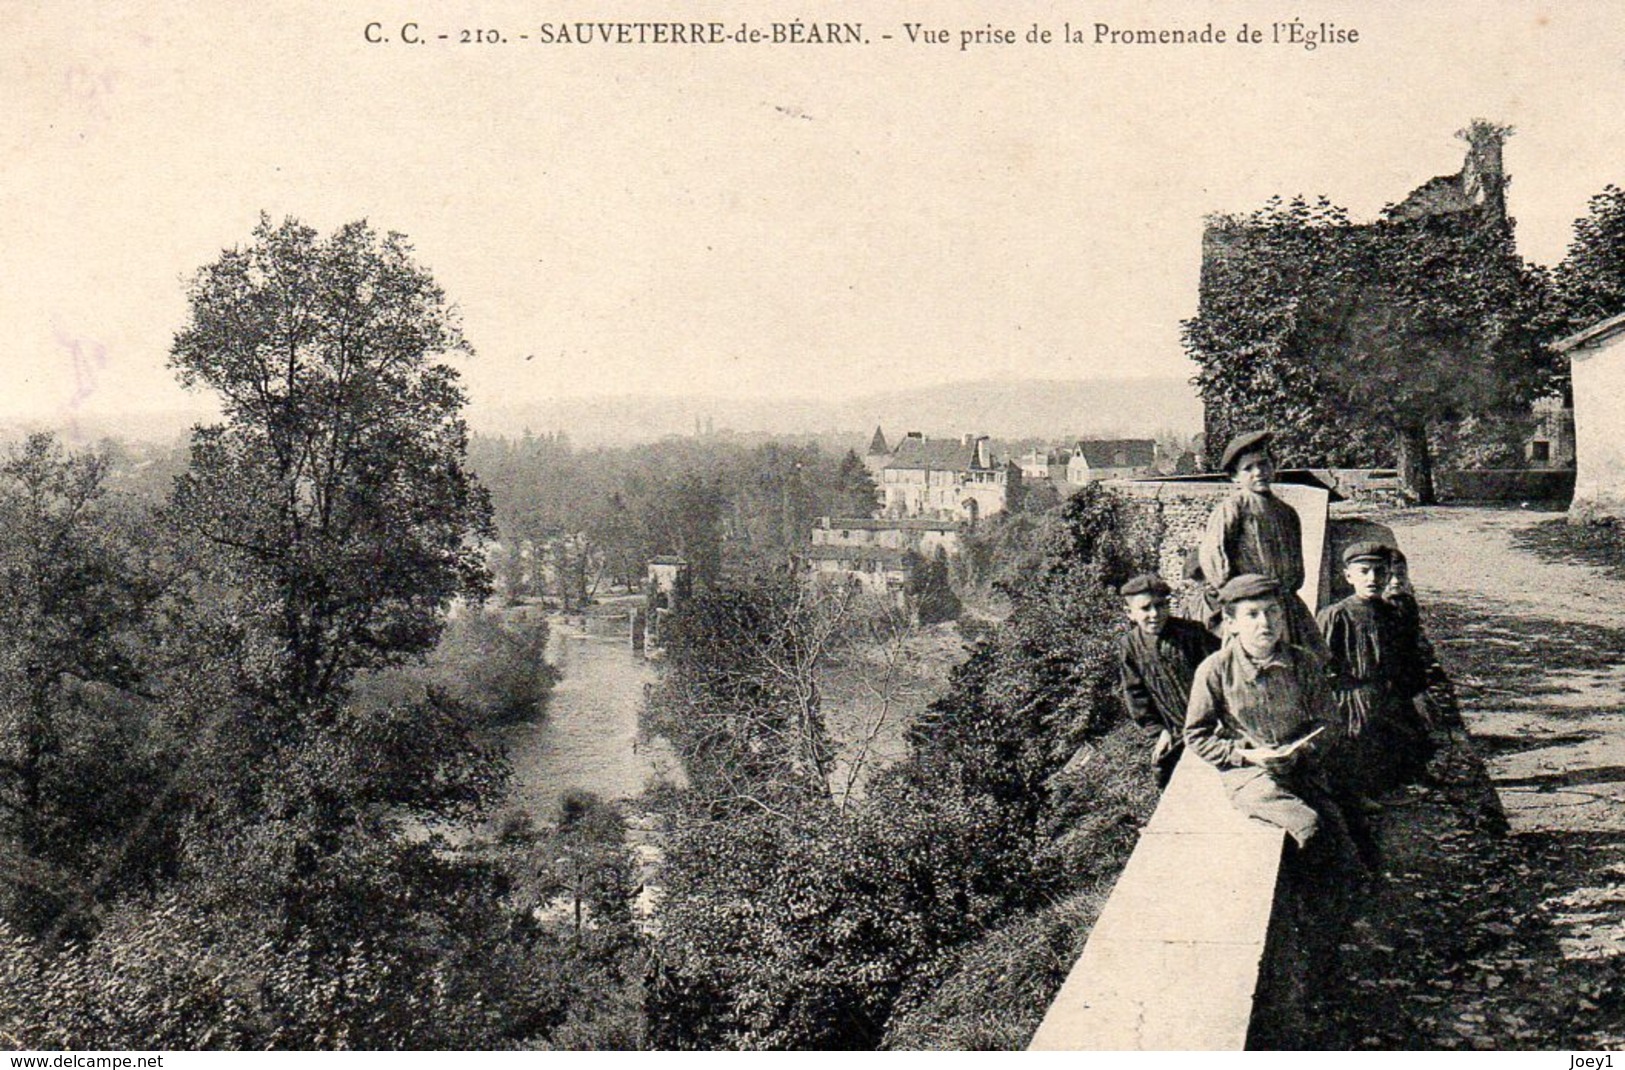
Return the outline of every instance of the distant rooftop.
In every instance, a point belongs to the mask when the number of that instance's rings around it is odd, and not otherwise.
[[[884,469],[920,469],[938,471],[968,472],[974,470],[986,470],[977,464],[977,440],[927,439],[910,436],[901,440]]]
[[[1155,463],[1155,441],[1143,439],[1098,439],[1077,441],[1074,452],[1081,453],[1085,462],[1092,468],[1135,467],[1149,467]]]

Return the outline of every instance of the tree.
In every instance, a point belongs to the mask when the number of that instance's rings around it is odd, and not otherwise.
[[[697,598],[693,632],[674,645],[672,673],[693,683],[677,696],[658,689],[650,704],[668,716],[690,784],[666,804],[675,811],[662,874],[665,890],[648,1003],[650,1039],[660,1047],[872,1048],[884,1038],[899,1006],[930,992],[972,942],[1026,911],[1046,909],[1056,896],[1115,875],[1154,789],[1139,768],[1124,770],[1144,742],[1130,725],[1131,746],[1100,762],[1069,761],[1123,718],[1114,696],[1113,641],[1120,612],[1110,586],[1146,564],[1121,501],[1094,486],[1081,490],[1049,525],[1030,581],[1011,593],[1016,605],[1009,622],[954,672],[948,691],[908,733],[908,757],[870,777],[862,797],[837,807],[784,756],[790,704],[775,669],[792,641],[773,638],[789,616],[762,594],[721,591]],[[731,786],[746,782],[778,787],[746,800]],[[1110,791],[1106,781],[1131,781],[1139,792]],[[811,650],[817,638],[803,634],[793,645]]]
[[[950,583],[948,558],[945,550],[939,547],[934,555],[926,557],[910,550],[905,556],[906,579],[905,594],[920,624],[936,624],[955,619],[962,610],[962,606]]]
[[[489,589],[478,541],[494,535],[488,498],[464,466],[468,432],[459,412],[465,400],[455,371],[435,358],[470,351],[437,284],[413,259],[404,235],[377,236],[364,222],[348,224],[326,239],[291,218],[277,227],[263,215],[248,249],[231,249],[198,273],[189,290],[190,319],[175,338],[170,363],[186,387],[208,387],[219,395],[227,422],[194,433],[191,468],[175,489],[172,516],[216,551],[236,581],[263,601],[253,623],[280,647],[263,694],[307,707],[318,704],[359,670],[402,662],[434,646],[448,601],[458,594],[478,601]]]
[[[494,610],[472,610],[451,621],[438,646],[429,656],[421,676],[423,683],[472,713],[484,725],[501,725],[540,719],[561,672],[545,660],[549,639],[549,628],[544,620],[509,624]]]
[[[1573,238],[1566,255],[1555,271],[1554,286],[1560,321],[1557,333],[1573,333],[1625,311],[1625,191],[1611,184],[1590,199],[1587,215],[1575,220]]]
[[[186,386],[211,388],[220,396],[226,422],[194,432],[191,467],[176,487],[167,513],[194,568],[184,624],[200,654],[170,685],[172,716],[195,735],[186,770],[189,864],[199,896],[236,905],[259,902],[282,939],[309,932],[336,954],[359,939],[378,939],[382,916],[408,917],[435,898],[424,886],[457,887],[467,875],[405,834],[406,819],[429,824],[465,819],[491,803],[506,774],[499,756],[477,738],[478,716],[445,699],[364,705],[349,701],[356,673],[415,662],[436,643],[453,596],[479,601],[489,588],[480,546],[492,533],[487,497],[465,468],[466,433],[456,372],[438,358],[468,351],[443,294],[398,233],[380,237],[364,223],[348,224],[324,239],[293,219],[276,226],[263,216],[248,247],[228,250],[198,273],[189,288],[189,318],[175,338],[170,363]]]
[[[85,919],[65,914],[76,901],[99,899],[136,858],[150,864],[158,860],[140,825],[157,792],[161,763],[154,763],[143,701],[135,692],[143,684],[136,635],[162,584],[142,566],[129,532],[106,502],[104,456],[66,453],[49,434],[35,434],[7,451],[0,463],[0,595],[7,608],[7,623],[0,635],[0,851],[4,851],[6,880],[0,886],[0,917],[30,931],[74,932]]]
[[[643,551],[643,535],[622,494],[618,491],[611,494],[607,501],[589,511],[587,531],[603,557],[605,570],[612,582],[630,590],[642,580],[646,569],[647,555]]]
[[[803,586],[785,577],[764,577],[747,585],[700,590],[672,617],[666,647],[667,669],[645,709],[645,730],[668,739],[684,763],[692,793],[715,815],[757,811],[776,813],[803,799],[830,800],[833,755],[823,715],[819,670],[840,639],[845,612],[855,600],[848,591]]]
[[[1279,458],[1294,463],[1355,464],[1387,444],[1363,425],[1350,427],[1326,389],[1318,363],[1304,349],[1296,330],[1303,297],[1314,290],[1352,228],[1346,212],[1323,199],[1313,205],[1301,199],[1283,203],[1278,197],[1248,216],[1210,218],[1206,235],[1198,315],[1183,324],[1185,348],[1200,368],[1195,381],[1206,411],[1206,441],[1219,447],[1235,433],[1251,425],[1275,428]]]
[[[855,451],[849,449],[842,459],[837,473],[835,503],[833,507],[834,515],[845,517],[871,517],[877,510],[879,493],[875,482],[868,468]]]
[[[674,555],[683,557],[690,565],[695,582],[703,586],[717,583],[723,569],[721,519],[727,503],[717,480],[688,475],[674,479],[661,478],[649,486],[642,500],[648,539],[646,544],[651,555]]]
[[[1544,346],[1545,279],[1516,256],[1509,227],[1488,227],[1454,216],[1433,216],[1415,220],[1387,220],[1365,230],[1324,291],[1317,295],[1304,329],[1323,365],[1330,394],[1366,422],[1393,428],[1401,476],[1423,504],[1434,501],[1429,434],[1439,424],[1467,417],[1523,409],[1555,388],[1558,366]]]

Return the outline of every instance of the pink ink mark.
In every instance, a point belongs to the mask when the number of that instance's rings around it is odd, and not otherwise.
[[[72,336],[55,324],[52,328],[58,344],[68,355],[73,375],[73,389],[66,406],[67,431],[70,438],[76,441],[81,439],[79,412],[84,403],[96,393],[98,388],[99,371],[107,365],[108,359],[106,346],[94,340]]]
[[[115,83],[115,74],[109,70],[94,70],[81,65],[76,65],[65,69],[63,77],[64,90],[71,100],[83,104],[89,114],[101,118],[109,116],[104,98],[112,95]]]

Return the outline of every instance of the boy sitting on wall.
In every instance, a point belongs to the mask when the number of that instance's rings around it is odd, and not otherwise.
[[[1420,608],[1410,581],[1406,555],[1395,547],[1391,552],[1388,581],[1383,594],[1384,601],[1393,609],[1398,620],[1401,644],[1414,653],[1413,667],[1420,675],[1413,685],[1422,687],[1426,713],[1436,729],[1451,730],[1462,728],[1463,723],[1454,685],[1439,659],[1422,623]]]
[[[1319,622],[1331,654],[1335,700],[1347,740],[1346,774],[1351,787],[1369,807],[1372,799],[1389,802],[1401,801],[1393,790],[1422,776],[1432,749],[1427,728],[1418,714],[1413,699],[1424,689],[1425,675],[1416,643],[1404,635],[1400,614],[1383,597],[1388,584],[1392,549],[1376,541],[1362,541],[1349,546],[1343,554],[1344,574],[1354,594],[1321,612]]]
[[[1231,801],[1240,812],[1284,829],[1302,850],[1324,830],[1332,829],[1344,858],[1353,850],[1346,825],[1319,766],[1341,736],[1321,660],[1315,653],[1288,642],[1284,596],[1279,581],[1262,575],[1246,574],[1231,578],[1218,592],[1226,638],[1220,650],[1203,661],[1195,673],[1185,724],[1185,745],[1217,768]]]
[[[1150,757],[1158,788],[1166,787],[1183,749],[1185,716],[1196,667],[1220,646],[1217,640],[1202,624],[1170,615],[1171,587],[1157,574],[1143,574],[1128,581],[1119,589],[1131,627],[1118,639],[1120,676],[1124,701],[1134,721],[1158,732]]]

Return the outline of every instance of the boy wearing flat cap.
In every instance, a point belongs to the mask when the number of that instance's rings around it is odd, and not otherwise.
[[[1204,578],[1215,593],[1232,578],[1250,573],[1276,579],[1282,588],[1282,605],[1289,642],[1325,654],[1323,644],[1311,610],[1297,593],[1305,578],[1301,523],[1296,511],[1272,492],[1275,469],[1269,447],[1273,434],[1259,429],[1233,437],[1222,456],[1221,467],[1237,486],[1237,493],[1221,502],[1211,513],[1197,552]]]
[[[1283,828],[1300,848],[1306,847],[1324,830],[1332,830],[1343,857],[1355,857],[1348,829],[1319,767],[1341,735],[1320,657],[1287,641],[1283,589],[1275,579],[1252,573],[1231,578],[1219,592],[1227,635],[1222,648],[1200,664],[1193,682],[1185,726],[1186,746],[1218,769],[1234,806],[1247,815]]]
[[[1348,742],[1345,772],[1352,790],[1369,802],[1423,773],[1433,750],[1427,729],[1418,715],[1414,701],[1425,685],[1426,673],[1415,641],[1407,642],[1399,613],[1384,598],[1393,550],[1380,542],[1362,541],[1350,545],[1342,555],[1345,577],[1354,593],[1320,613],[1319,622],[1331,655],[1330,666],[1335,678],[1334,697]]]
[[[1171,588],[1159,575],[1145,574],[1132,578],[1120,588],[1130,627],[1118,640],[1120,675],[1125,704],[1136,722],[1158,732],[1150,757],[1158,788],[1166,787],[1183,750],[1184,726],[1191,686],[1197,666],[1220,646],[1217,639],[1199,623],[1170,615]]]
[[[1400,549],[1392,548],[1389,576],[1382,598],[1393,610],[1398,620],[1401,643],[1414,659],[1413,666],[1420,675],[1411,685],[1421,688],[1426,710],[1435,727],[1446,729],[1462,728],[1462,720],[1453,684],[1423,626],[1420,609],[1409,577],[1407,557]]]

